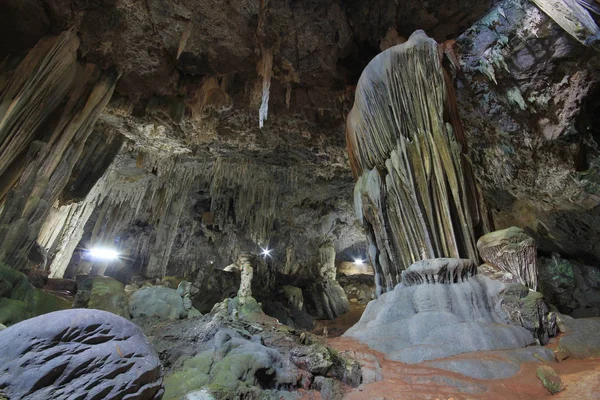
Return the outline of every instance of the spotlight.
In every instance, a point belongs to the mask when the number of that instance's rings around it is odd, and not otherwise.
[[[261,246],[262,252],[263,253],[261,253],[265,259],[268,255],[270,257],[271,255],[269,254],[273,251],[267,247],[268,248],[262,248]]]
[[[354,262],[355,265],[358,266],[362,266],[364,264],[364,260],[360,259],[355,259]]]
[[[89,255],[93,258],[104,260],[115,260],[119,258],[119,254],[116,251],[108,249],[98,248],[94,248],[89,250]]]

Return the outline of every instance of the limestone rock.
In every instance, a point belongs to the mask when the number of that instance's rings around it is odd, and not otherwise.
[[[122,399],[125,392],[129,394],[127,398],[142,400],[159,400],[162,396],[162,367],[157,356],[139,327],[128,321],[111,313],[95,310],[75,309],[55,312],[21,322],[0,333],[0,386],[9,398],[20,399],[44,400],[73,398],[84,399]]]
[[[522,229],[515,227],[509,228],[489,233],[483,236],[478,240],[477,245],[480,254],[484,261],[497,267],[517,277],[521,283],[536,291],[538,283],[537,251],[534,239],[527,235]]]
[[[536,373],[538,377],[542,382],[545,388],[553,395],[563,390],[564,386],[561,379],[551,367],[545,365],[537,368]]]
[[[575,358],[581,358],[600,357],[600,335],[597,334],[600,330],[600,318],[584,318],[580,319],[564,318],[563,322],[566,327],[566,333],[560,338],[558,350],[563,351]]]
[[[502,308],[505,312],[510,320],[514,325],[521,326],[529,330],[541,345],[546,345],[551,337],[555,337],[558,331],[558,326],[555,315],[551,313],[543,298],[541,293],[528,290],[526,286],[514,284],[505,290],[502,302]],[[521,286],[520,291],[517,286]]]
[[[376,300],[369,303],[359,322],[343,335],[359,340],[374,349],[385,353],[389,359],[410,363],[416,363],[473,351],[520,348],[532,344],[534,339],[530,332],[523,327],[506,324],[507,320],[500,303],[503,285],[482,276],[475,275],[463,281],[445,280],[449,283],[435,283],[406,286],[399,284],[393,291],[383,294]],[[437,276],[448,276],[448,270],[442,273],[442,269],[450,263],[460,265],[460,260],[446,260],[429,264],[437,264],[441,270],[423,269],[423,265],[417,265],[417,271],[412,271],[412,265],[407,271],[412,277],[424,272],[435,280]],[[473,271],[469,268],[462,271]]]
[[[188,315],[188,311],[184,306],[184,301],[177,290],[161,286],[143,288],[133,293],[129,301],[129,306],[131,314],[133,318],[138,318],[142,316],[153,316],[163,318],[186,318]]]
[[[291,361],[299,367],[299,368],[307,370],[316,375],[326,375],[332,367],[333,363],[331,355],[327,347],[320,344],[314,344],[307,347],[299,347],[291,350],[290,357]]]
[[[35,316],[59,310],[67,309],[71,307],[71,302],[55,295],[36,288],[28,282],[27,277],[22,273],[4,265],[0,264],[0,288],[3,294],[0,298],[0,323],[8,325],[16,323]]]
[[[348,299],[343,289],[337,281],[326,280],[322,282],[316,282],[308,286],[304,292],[304,298],[308,312],[317,318],[332,319],[344,314],[350,310]]]
[[[441,258],[429,259],[418,261],[402,272],[402,285],[406,286],[410,286],[422,284],[432,284],[436,283],[447,284],[457,283],[466,281],[477,273],[477,269],[476,265],[472,260],[464,259]]]
[[[90,308],[101,310],[108,311],[125,318],[129,319],[130,317],[127,298],[124,289],[124,285],[120,282],[112,278],[103,276],[94,276],[92,282],[92,286],[88,306]]]
[[[540,292],[563,313],[579,318],[586,317],[600,317],[600,267],[586,265],[577,261],[565,259],[554,253],[551,258],[541,258],[539,268],[539,282]]]
[[[205,272],[201,272],[193,283],[192,290],[198,293],[191,295],[192,305],[202,313],[206,313],[210,312],[214,305],[228,298],[235,297],[240,285],[240,275],[232,272],[227,272],[216,269],[210,269]]]

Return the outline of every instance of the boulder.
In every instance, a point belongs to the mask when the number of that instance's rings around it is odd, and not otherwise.
[[[5,325],[1,324],[0,325],[0,331],[1,331],[7,328]]]
[[[138,318],[142,316],[154,316],[162,318],[186,318],[189,311],[185,309],[183,299],[180,295],[177,290],[161,286],[143,288],[134,292],[131,296],[129,303],[130,311],[133,318]]]
[[[399,283],[393,291],[384,293],[376,300],[369,303],[359,322],[343,334],[364,343],[374,349],[385,353],[390,359],[407,363],[416,363],[474,351],[522,348],[535,342],[532,335],[526,328],[507,324],[508,320],[501,308],[501,292],[505,289],[502,284],[476,274],[476,266],[472,261],[456,259],[423,260],[410,266],[402,277],[409,277],[410,287]]]
[[[71,307],[70,301],[36,288],[30,283],[24,274],[9,267],[0,264],[0,286],[2,293],[0,297],[0,324],[11,325],[29,318],[58,310],[67,309]]]
[[[72,398],[82,399],[123,399],[126,393],[127,399],[158,400],[162,397],[162,367],[157,356],[139,327],[132,323],[114,314],[98,310],[75,309],[55,312],[24,321],[0,332],[0,386],[6,396],[11,399],[47,400]]]
[[[126,295],[124,291],[124,285],[120,282],[112,278],[103,276],[94,276],[92,282],[92,286],[88,306],[90,308],[107,311],[128,319],[130,318],[128,304]]]
[[[545,388],[553,395],[563,390],[564,386],[560,377],[556,373],[550,366],[545,365],[537,368],[536,373],[538,377],[542,382]]]
[[[558,327],[555,314],[551,313],[541,293],[529,290],[526,286],[519,284],[508,285],[502,300],[502,308],[505,312],[510,320],[514,325],[521,326],[529,330],[541,345],[545,345],[549,342],[549,338],[556,336],[558,331]]]
[[[479,253],[483,260],[505,272],[509,273],[518,278],[519,282],[534,290],[537,290],[537,274],[538,274],[536,245],[534,239],[527,235],[522,229],[515,227],[509,228],[489,233],[483,236],[478,240],[477,245]]]

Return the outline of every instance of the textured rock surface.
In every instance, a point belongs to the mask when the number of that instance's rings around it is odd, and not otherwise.
[[[122,399],[126,393],[128,398],[143,400],[159,400],[162,395],[162,367],[157,356],[139,327],[128,321],[111,313],[95,310],[83,310],[78,309],[55,312],[16,324],[0,333],[0,387],[10,399],[30,399],[34,400],[75,398],[86,399]]]
[[[567,317],[562,320],[566,328],[566,335],[560,338],[558,350],[566,352],[570,356],[578,358],[600,357],[600,335],[597,334],[600,329],[600,318],[571,319]]]
[[[558,327],[555,314],[551,313],[541,293],[529,290],[526,286],[513,284],[508,285],[503,294],[502,307],[512,324],[528,329],[541,345],[546,345],[551,337],[555,337],[558,332]]]
[[[520,326],[506,325],[507,319],[501,309],[500,294],[504,285],[476,275],[464,281],[453,283],[424,283],[411,286],[397,285],[393,291],[384,294],[368,305],[359,322],[344,334],[386,354],[389,359],[410,363],[416,363],[473,351],[521,348],[533,343],[534,339],[530,332]],[[453,262],[456,268],[465,260],[442,259],[443,263],[429,260],[428,266],[434,263],[441,268],[445,265]],[[412,265],[406,272],[411,273]]]
[[[600,267],[586,265],[577,261],[562,258],[557,254],[553,254],[551,258],[541,258],[539,272],[540,290],[548,301],[559,309],[562,313],[577,317],[600,317]]]
[[[159,286],[143,288],[134,292],[129,299],[129,310],[133,318],[137,318],[143,316],[152,317],[154,316],[164,318],[186,318],[189,311],[185,309],[183,299],[177,290]]]
[[[522,230],[516,227],[511,227],[506,229],[489,233],[479,238],[477,245],[481,258],[486,262],[493,265],[510,274],[516,276],[519,282],[527,286],[533,290],[537,290],[538,277],[537,252],[535,241]]]
[[[128,319],[130,315],[127,298],[124,290],[124,286],[121,282],[109,277],[97,276],[92,278],[92,284],[89,301],[86,305],[90,308],[107,311]]]
[[[592,265],[599,265],[600,247],[594,238],[600,236],[600,200],[598,186],[599,159],[596,118],[597,109],[598,53],[580,44],[531,2],[523,0],[505,0],[457,39],[455,50],[460,56],[461,71],[456,74],[458,108],[469,140],[472,159],[497,229],[518,226],[535,239],[538,249],[557,252]]]

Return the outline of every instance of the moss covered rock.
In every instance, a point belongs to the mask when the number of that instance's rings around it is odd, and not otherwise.
[[[11,325],[30,318],[51,312],[67,309],[71,307],[70,301],[38,289],[31,285],[24,274],[5,265],[0,264],[0,283],[2,287],[3,296],[0,296],[0,324]]]
[[[91,294],[88,304],[88,308],[97,309],[107,311],[128,319],[130,318],[127,298],[124,290],[124,286],[121,282],[109,277],[97,276],[93,278]]]
[[[564,386],[561,379],[551,367],[547,366],[539,366],[536,372],[538,377],[542,382],[544,386],[551,394],[555,394],[563,390]]]

